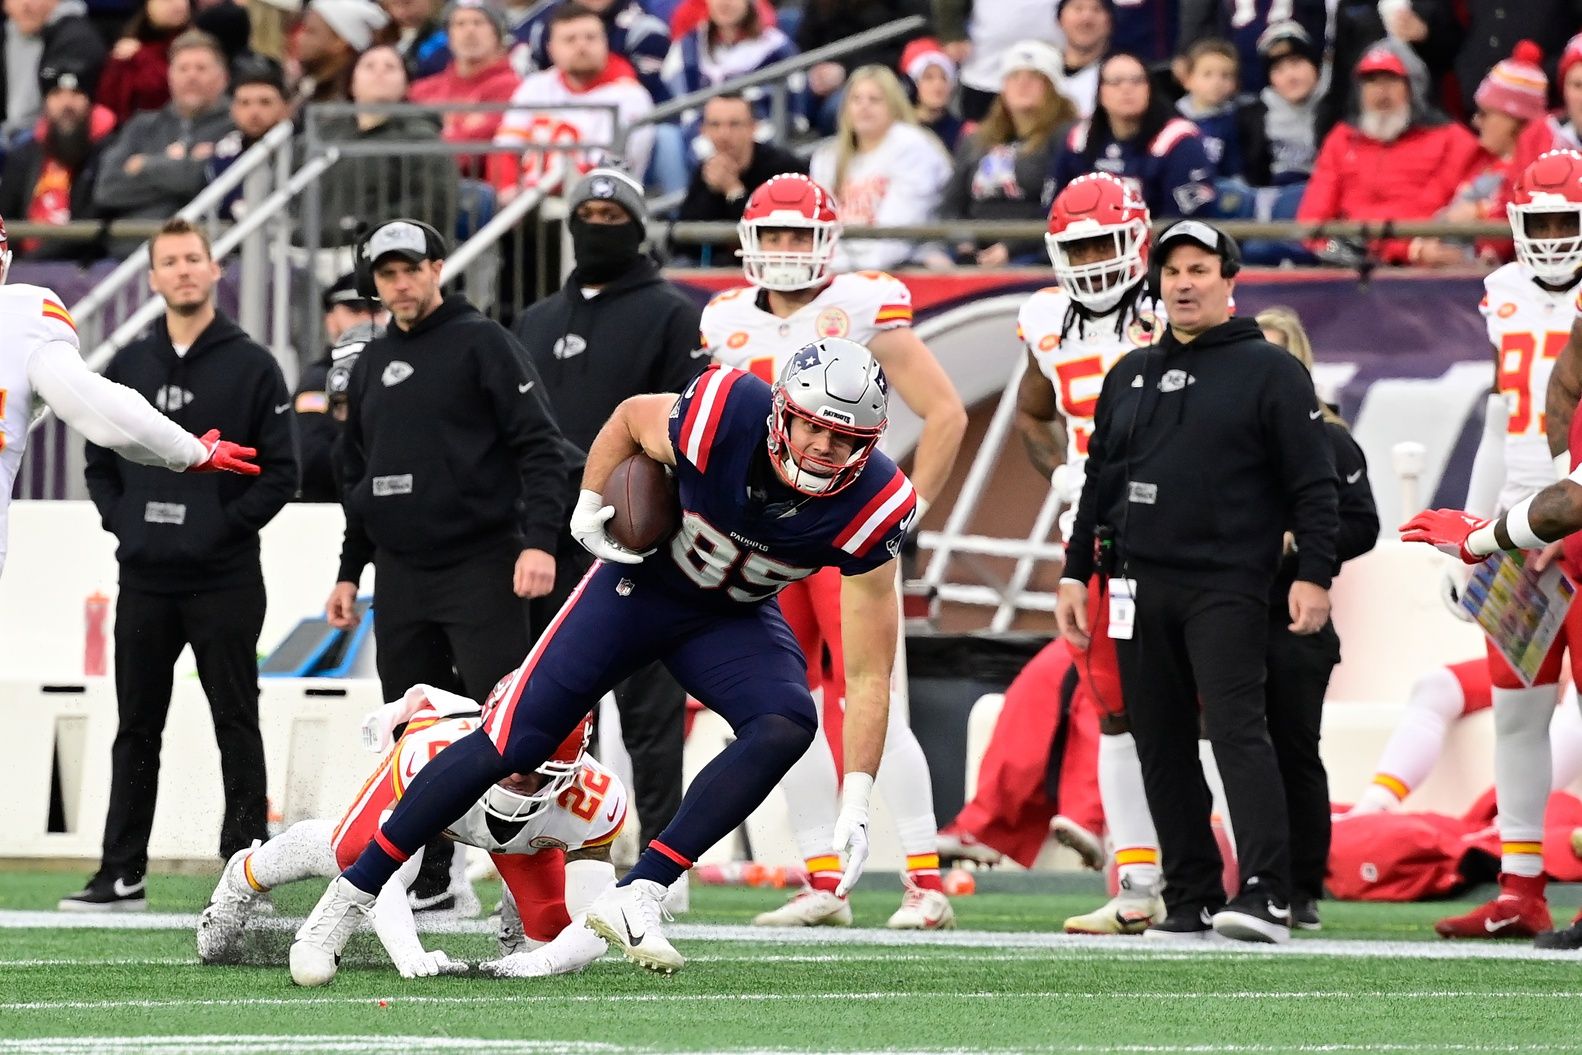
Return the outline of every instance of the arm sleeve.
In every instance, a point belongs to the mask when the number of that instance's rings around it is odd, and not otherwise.
[[[1363,451],[1343,426],[1330,423],[1325,427],[1329,431],[1339,479],[1339,494],[1338,503],[1339,529],[1336,540],[1336,560],[1342,564],[1372,550],[1378,541],[1380,524]]]
[[[258,378],[254,389],[253,434],[248,437],[248,445],[256,448],[260,474],[251,480],[237,498],[226,506],[226,515],[249,533],[256,533],[279,513],[295,492],[298,472],[291,425],[291,400],[278,365],[269,357],[263,376]],[[259,347],[256,354],[267,357],[268,353]]]
[[[1095,570],[1094,547],[1104,470],[1110,459],[1112,412],[1117,384],[1114,379],[1123,371],[1113,368],[1106,375],[1095,407],[1093,431],[1090,435],[1088,453],[1084,469],[1084,480],[1066,549],[1066,563],[1061,577],[1079,580],[1086,585]]]
[[[523,500],[518,519],[518,538],[524,549],[536,549],[553,554],[566,519],[567,461],[561,444],[562,436],[546,401],[543,384],[528,354],[505,329],[497,328],[498,344],[480,348],[480,378],[505,439],[515,454],[521,475]]]
[[[1309,375],[1295,360],[1286,355],[1279,361],[1274,361],[1262,404],[1265,435],[1269,438],[1281,487],[1284,491],[1298,554],[1296,579],[1328,588],[1336,565],[1336,548],[1339,529],[1337,483],[1332,447],[1321,418],[1314,413],[1318,405]]]
[[[153,407],[138,393],[88,370],[77,350],[64,340],[50,340],[35,349],[28,362],[28,377],[35,391],[69,425],[84,435],[91,444],[116,451],[133,462],[182,471],[204,460],[207,452],[199,441]]]
[[[1483,429],[1473,462],[1464,509],[1468,512],[1480,517],[1493,517],[1497,511],[1498,497],[1505,477],[1504,448],[1509,419],[1509,406],[1503,394],[1495,392],[1487,397]]]
[[[353,497],[366,472],[366,455],[361,427],[360,394],[366,375],[366,355],[353,368],[348,387],[348,413],[340,447],[342,505],[345,518],[343,541],[337,576],[337,582],[359,582],[364,569],[373,559],[375,547],[367,532],[361,514],[354,508]]]

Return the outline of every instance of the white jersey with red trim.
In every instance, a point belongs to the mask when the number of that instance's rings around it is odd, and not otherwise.
[[[79,347],[78,335],[71,317],[53,291],[43,287],[26,285],[0,285],[0,312],[5,334],[4,352],[0,356],[0,528],[4,522],[4,509],[8,504],[26,447],[34,394],[30,371],[30,359],[45,344],[56,341],[66,342],[75,350]],[[4,552],[4,537],[0,535],[0,555]]]
[[[784,319],[760,306],[760,299],[769,295],[749,286],[726,291],[714,297],[703,309],[700,323],[702,346],[720,363],[746,371],[772,384],[777,379],[787,360],[803,347],[824,337],[841,336],[866,346],[880,332],[910,326],[913,315],[910,291],[904,283],[883,271],[865,271],[836,275],[813,299]]]
[[[1075,508],[1092,431],[1094,411],[1105,375],[1125,354],[1137,348],[1150,346],[1164,335],[1165,318],[1163,306],[1143,292],[1133,302],[1122,322],[1120,309],[1104,315],[1079,319],[1063,334],[1072,299],[1060,287],[1048,287],[1033,294],[1018,312],[1018,335],[1054,388],[1058,410],[1064,419],[1067,434],[1068,502]]]
[[[457,841],[492,853],[531,854],[544,849],[580,849],[607,845],[616,837],[625,820],[629,796],[621,780],[591,757],[585,756],[575,780],[541,812],[520,823],[491,820],[481,802],[475,802],[460,819],[448,827],[445,833]],[[480,728],[483,720],[477,715],[437,718],[438,712],[426,707],[414,714],[396,747],[390,765],[396,801],[422,768],[444,748]]]
[[[617,162],[640,177],[646,171],[655,133],[652,125],[633,128],[620,152],[612,149],[618,129],[630,126],[653,109],[652,99],[625,62],[611,63],[601,75],[582,89],[572,88],[557,69],[546,70],[526,76],[511,97],[511,107],[500,123],[493,141],[495,145],[522,148],[520,187],[537,188],[551,174],[564,170],[554,161],[557,157],[571,165],[563,185],[568,189],[578,176],[600,165]],[[588,143],[585,149],[550,152],[528,149],[534,147],[566,147]]]
[[[1555,481],[1554,465],[1547,441],[1544,410],[1550,376],[1580,309],[1576,288],[1554,292],[1540,286],[1519,263],[1506,264],[1484,278],[1485,295],[1478,307],[1486,320],[1488,336],[1497,354],[1497,387],[1507,401],[1509,412],[1504,454],[1505,478],[1498,499],[1498,510],[1504,511]]]

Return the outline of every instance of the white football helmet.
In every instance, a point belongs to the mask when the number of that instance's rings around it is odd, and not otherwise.
[[[538,790],[526,795],[495,783],[486,791],[481,801],[487,815],[505,822],[518,823],[527,821],[546,810],[575,779],[591,736],[591,723],[585,718],[545,762],[534,771],[546,778]]]

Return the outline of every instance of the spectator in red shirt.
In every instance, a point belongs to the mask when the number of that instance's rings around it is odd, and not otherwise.
[[[1351,119],[1337,124],[1326,137],[1297,214],[1298,221],[1313,223],[1331,220],[1399,221],[1430,218],[1444,208],[1482,155],[1477,141],[1465,127],[1451,123],[1426,104],[1427,71],[1409,48],[1390,40],[1371,47],[1356,66],[1358,110]],[[1371,246],[1384,263],[1450,267],[1465,260],[1462,248],[1433,239],[1381,239]]]
[[[169,100],[168,71],[169,43],[189,27],[191,19],[190,0],[144,0],[141,8],[129,22],[112,50],[99,81],[97,103],[109,109],[120,124],[139,111],[161,109]]]
[[[40,72],[40,92],[44,105],[32,138],[8,151],[0,175],[0,214],[39,223],[58,224],[96,217],[91,196],[101,147],[117,123],[108,110],[91,102],[92,83],[87,69],[47,67]],[[11,245],[19,257],[37,260],[92,260],[103,248],[94,241],[68,239],[12,238]]]
[[[456,0],[450,10],[446,25],[452,62],[441,72],[413,83],[408,94],[411,102],[431,104],[503,104],[509,102],[521,80],[509,60],[507,50],[508,31],[503,11],[482,0]],[[501,110],[449,111],[443,115],[442,139],[452,142],[491,142],[504,115]],[[476,156],[457,156],[463,176],[481,178],[484,173],[484,158]]]

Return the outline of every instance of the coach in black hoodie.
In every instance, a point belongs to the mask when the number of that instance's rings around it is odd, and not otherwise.
[[[216,427],[229,438],[258,450],[259,477],[176,474],[136,464],[103,447],[86,446],[86,483],[106,529],[116,535],[120,574],[115,623],[115,677],[120,723],[112,750],[111,789],[100,870],[85,890],[67,899],[75,910],[109,910],[141,899],[158,779],[161,742],[177,656],[190,643],[211,711],[221,758],[225,805],[219,836],[222,859],[266,837],[265,764],[258,722],[257,645],[267,602],[260,562],[259,533],[295,491],[296,464],[291,435],[291,399],[274,358],[215,307],[212,293],[220,275],[202,230],[180,219],[167,222],[151,244],[150,286],[166,301],[166,312],[148,335],[119,351],[105,376],[135,390],[184,428],[199,435]]]
[[[679,392],[707,362],[707,353],[699,349],[700,311],[688,297],[660,276],[657,264],[642,252],[646,216],[641,185],[619,169],[594,169],[579,181],[569,197],[569,226],[576,264],[561,290],[517,316],[513,328],[544,381],[549,401],[567,438],[585,452],[618,405],[632,395],[655,392]],[[652,835],[666,828],[681,802],[684,735],[684,693],[662,664],[655,663],[616,688],[624,742],[633,761],[636,803],[642,832]],[[562,574],[579,575],[588,558],[580,548],[563,558]]]
[[[1288,940],[1291,922],[1289,833],[1279,767],[1267,729],[1264,690],[1270,595],[1288,528],[1295,536],[1296,572],[1286,600],[1292,633],[1314,634],[1328,622],[1328,587],[1336,564],[1337,484],[1331,451],[1310,379],[1297,360],[1265,339],[1254,319],[1230,319],[1229,302],[1241,256],[1233,241],[1205,223],[1184,220],[1166,231],[1155,249],[1156,282],[1171,326],[1159,345],[1130,352],[1106,376],[1097,405],[1083,488],[1060,587],[1057,619],[1074,646],[1086,648],[1090,631],[1115,637],[1124,694],[1162,854],[1168,917],[1153,929],[1170,936],[1198,936],[1211,928],[1230,938],[1271,942]],[[1209,821],[1210,799],[1198,763],[1199,716],[1221,774],[1236,836],[1242,892],[1223,906],[1222,865]],[[1105,556],[1108,626],[1086,625],[1087,584],[1094,569],[1096,538]]]

